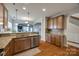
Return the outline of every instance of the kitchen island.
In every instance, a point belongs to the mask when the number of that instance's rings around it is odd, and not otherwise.
[[[40,46],[39,45],[39,41],[40,37],[38,33],[32,32],[31,33],[29,32],[27,33],[4,33],[0,34],[0,49],[3,49],[3,55],[7,56],[14,55],[18,53],[32,48]]]

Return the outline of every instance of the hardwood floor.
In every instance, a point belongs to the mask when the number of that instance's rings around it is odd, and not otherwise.
[[[34,56],[78,56],[79,54],[79,49],[73,47],[63,48],[58,47],[54,45],[52,45],[46,42],[41,42],[40,46],[38,48],[42,51]]]

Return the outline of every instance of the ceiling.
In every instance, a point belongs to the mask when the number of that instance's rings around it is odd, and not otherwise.
[[[17,20],[14,21],[16,22],[25,22],[25,20],[22,20],[22,17],[28,16],[27,14],[28,10],[27,12],[28,8],[30,13],[29,15],[30,19],[31,17],[32,19],[31,23],[33,21],[39,20],[39,19],[44,17],[45,16],[50,16],[55,14],[66,10],[73,9],[75,7],[79,6],[77,3],[17,3],[14,5],[11,3],[6,3],[3,5],[5,5],[9,12],[9,16],[12,18],[15,18],[13,17],[17,14],[16,13],[15,9],[18,9],[17,16]],[[44,12],[43,13],[42,8],[46,8],[46,11]],[[23,10],[22,7],[26,7],[26,10]],[[19,21],[19,20],[20,20],[21,21]]]

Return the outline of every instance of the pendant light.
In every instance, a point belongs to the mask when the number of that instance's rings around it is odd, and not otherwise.
[[[16,21],[17,19],[17,13],[18,9],[16,9]]]

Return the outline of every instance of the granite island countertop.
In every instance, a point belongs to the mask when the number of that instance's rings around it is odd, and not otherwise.
[[[3,48],[4,48],[8,45],[9,41],[10,43],[13,38],[19,38],[24,37],[33,36],[40,35],[38,34],[29,34],[27,35],[22,36],[20,35],[21,36],[12,35],[8,36],[4,36],[0,37],[0,49]]]
[[[12,38],[16,38],[16,36],[8,36],[6,37],[0,37],[0,49],[5,48],[7,45],[12,39]]]

